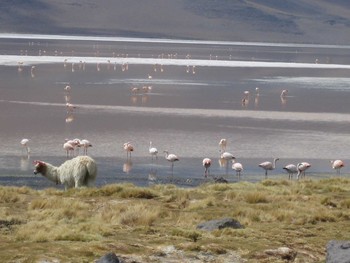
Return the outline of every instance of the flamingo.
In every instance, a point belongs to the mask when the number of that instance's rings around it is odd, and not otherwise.
[[[210,165],[211,167],[211,162],[212,162],[210,158],[204,158],[202,162],[203,165],[205,169],[204,174],[205,178],[206,177],[209,175]]]
[[[298,171],[297,178],[298,180],[299,178],[300,177],[305,177],[305,172],[308,168],[312,167],[310,166],[312,165],[306,162],[300,162],[302,163],[298,163],[297,166]]]
[[[221,158],[226,160],[228,160],[226,161],[231,160],[236,158],[233,156],[234,155],[228,152],[225,152],[221,154]]]
[[[149,153],[150,153],[152,157],[152,161],[153,160],[154,155],[157,160],[157,157],[158,152],[157,148],[153,147],[152,145],[152,141],[150,141],[149,146]]]
[[[22,62],[18,62],[18,72],[22,72],[23,70],[22,66],[23,66],[24,63]]]
[[[298,170],[296,165],[293,164],[289,164],[284,167],[282,168],[287,171],[289,175],[289,179],[292,179],[293,175],[294,174],[298,173]]]
[[[71,90],[71,86],[69,85],[65,85],[67,86],[63,89],[67,92],[70,92]]]
[[[220,147],[222,152],[225,152],[227,144],[227,139],[223,138],[219,141],[219,145]]]
[[[256,93],[255,94],[255,98],[254,103],[255,107],[258,107],[259,103],[260,92],[259,91],[259,87],[256,87],[255,89]]]
[[[288,92],[288,91],[289,90],[285,89],[283,90],[282,91],[280,97],[283,98],[285,98],[287,96]]]
[[[84,139],[80,141],[80,146],[83,146],[84,150],[84,155],[87,155],[88,149],[90,147],[92,147],[92,144],[90,143],[91,142],[85,139]]]
[[[330,161],[332,165],[332,168],[336,170],[337,174],[340,174],[340,169],[345,166],[343,161],[341,160],[337,160],[333,161],[334,160]]]
[[[73,153],[75,149],[73,145],[68,141],[63,144],[63,148],[66,152],[66,156],[68,159],[69,155],[69,152],[73,151]]]
[[[23,138],[20,143],[21,143],[21,145],[25,148],[28,155],[29,155],[30,151],[30,149],[28,145],[29,141],[29,139],[25,138]]]
[[[267,176],[268,172],[268,170],[274,170],[276,167],[276,163],[279,159],[280,158],[276,158],[272,161],[274,162],[271,162],[267,161],[259,164],[259,167],[263,168],[265,171],[265,176]]]
[[[140,92],[140,88],[136,87],[132,87],[134,88],[131,88],[131,93],[135,95],[139,93]]]
[[[76,110],[76,106],[72,104],[67,102],[66,104],[67,112],[67,113],[72,112],[75,108]]]
[[[129,142],[127,142],[123,144],[123,147],[127,154],[127,160],[130,156],[131,159],[131,152],[135,151],[134,150],[134,149],[133,145]]]
[[[78,152],[76,153],[79,154],[79,147],[81,146],[81,142],[80,139],[76,138],[75,139],[69,140],[70,139],[65,139],[65,143],[67,143],[66,147],[69,148],[70,148],[69,145],[70,145],[74,148],[69,150],[73,152],[73,155],[76,148]]]
[[[255,90],[256,93],[255,94],[256,96],[260,96],[260,91],[259,87],[256,87]]]
[[[143,92],[146,93],[150,92],[152,90],[152,86],[143,86],[142,89]]]
[[[281,103],[283,106],[286,105],[287,101],[287,96],[288,90],[284,89],[284,91],[283,89],[280,96],[281,102]]]
[[[234,155],[228,152],[225,152],[221,154],[220,158],[225,161],[226,165],[226,175],[228,172],[228,162],[229,160],[233,160],[236,158],[233,156]]]
[[[179,161],[179,158],[174,154],[169,154],[167,150],[164,151],[166,160],[169,160],[167,161],[171,162],[171,168],[173,172],[173,170],[174,162]]]
[[[248,91],[244,91],[244,96],[241,102],[242,102],[242,106],[247,106],[249,103],[250,92]]]
[[[242,170],[243,172],[243,165],[241,163],[235,162],[234,158],[232,161],[232,169],[236,171],[236,174],[239,178],[241,175]]]

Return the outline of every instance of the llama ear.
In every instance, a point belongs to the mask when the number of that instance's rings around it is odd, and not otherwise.
[[[46,164],[44,162],[37,160],[33,161],[33,162],[36,166],[37,164],[45,166],[44,165]]]

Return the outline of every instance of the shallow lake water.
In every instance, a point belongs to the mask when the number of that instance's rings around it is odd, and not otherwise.
[[[286,164],[306,161],[312,164],[306,175],[311,178],[321,178],[335,176],[335,171],[331,169],[330,160],[343,159],[346,165],[341,172],[341,176],[348,176],[350,117],[350,88],[348,46],[332,46],[255,43],[249,43],[129,39],[69,38],[45,36],[40,37],[17,35],[12,36],[0,35],[0,120],[1,126],[0,185],[28,186],[36,188],[56,187],[53,183],[38,175],[33,175],[33,161],[38,159],[58,166],[67,159],[63,146],[65,139],[88,139],[93,145],[88,151],[89,155],[96,159],[99,171],[96,184],[100,186],[112,183],[129,182],[142,186],[157,183],[174,183],[181,186],[191,187],[221,176],[233,182],[240,180],[255,182],[265,179],[264,172],[257,164],[279,157],[275,170],[269,172],[268,178],[289,178],[282,168]],[[227,148],[244,167],[241,178],[236,176],[229,163],[228,168],[219,162],[220,150],[218,143],[221,138],[226,138],[228,142]],[[175,163],[173,171],[164,157],[164,149],[179,156],[180,160]],[[202,161],[205,156],[212,159],[210,178],[204,179]],[[122,147],[128,140],[136,147],[129,161]],[[158,159],[153,161],[148,152],[150,140],[159,149]],[[29,156],[20,143],[22,138],[29,138]],[[66,101],[77,107],[67,111]],[[289,91],[283,99],[280,95],[285,88]],[[63,90],[67,84],[71,86],[70,93]],[[245,97],[244,91],[249,91],[249,96]],[[260,95],[255,94],[258,86]],[[141,90],[147,86],[147,93]]]

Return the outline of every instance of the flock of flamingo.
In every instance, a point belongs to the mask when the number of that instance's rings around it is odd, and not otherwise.
[[[236,159],[232,153],[226,151],[227,143],[227,139],[224,138],[219,141],[220,153],[220,157],[219,161],[221,166],[226,166],[226,175],[228,172],[228,168],[230,161],[232,164],[231,168],[235,171],[237,176],[240,177],[244,169],[242,164],[236,161]],[[73,157],[79,154],[79,149],[83,147],[83,155],[88,155],[88,148],[93,147],[89,140],[76,138],[74,139],[65,139],[63,146],[67,158]],[[290,179],[292,179],[295,174],[297,179],[305,177],[305,171],[311,167],[311,164],[307,162],[301,162],[296,165],[294,164],[288,164],[282,168],[288,173]],[[66,85],[64,89],[66,106],[68,116],[66,122],[76,108],[71,102],[71,98],[70,94],[71,90],[71,85]],[[265,171],[265,177],[268,177],[268,171],[273,171],[276,167],[276,163],[280,158],[274,158],[272,162],[268,161],[263,162],[257,165]],[[201,161],[204,168],[204,177],[207,178],[210,174],[210,168],[212,164],[212,160],[208,157],[206,157]],[[165,150],[165,159],[171,163],[171,171],[173,174],[174,164],[175,162],[179,161],[178,156]],[[134,147],[131,142],[125,142],[123,146],[124,151],[125,149],[127,161],[131,159],[131,154],[134,150]],[[332,167],[340,175],[340,169],[344,167],[344,162],[341,160],[330,161]],[[149,147],[149,153],[152,158],[152,163],[154,159],[158,160],[158,149],[152,145],[150,140]],[[20,143],[25,148],[28,155],[30,154],[29,139],[23,138]],[[141,89],[137,88],[131,90],[132,93],[147,92],[151,90],[152,86],[147,86]],[[249,101],[250,92],[245,90],[241,105],[246,105]],[[289,91],[285,89],[280,93],[281,100],[285,99]],[[258,86],[255,90],[256,99],[259,95]]]
[[[240,162],[236,162],[236,158],[235,158],[232,153],[226,151],[227,140],[223,138],[219,141],[220,151],[222,152],[220,158],[226,162],[226,169],[228,169],[228,165],[230,160],[232,163],[232,168],[236,173],[237,176],[240,177],[243,170],[243,166]],[[295,173],[297,179],[305,177],[305,171],[311,167],[311,164],[307,162],[301,162],[296,165],[292,164],[285,165],[283,168],[288,174],[290,179],[292,179]],[[269,171],[276,169],[276,163],[280,158],[274,158],[272,162],[268,161],[262,162],[258,166],[265,170],[265,177],[267,177]],[[337,174],[340,174],[340,169],[344,167],[344,162],[341,160],[330,160],[331,167],[336,170]],[[207,157],[203,159],[202,164],[204,168],[204,175],[206,178],[209,174],[209,171],[212,161],[210,158]]]
[[[222,166],[226,166],[226,173],[228,172],[228,168],[230,161],[232,164],[231,168],[235,171],[237,176],[240,178],[244,169],[242,164],[236,161],[236,159],[232,153],[226,151],[227,143],[227,139],[222,138],[219,142],[220,152],[220,157],[219,161]],[[81,140],[77,138],[76,139],[70,140],[66,139],[63,148],[66,152],[66,157],[69,158],[79,155],[79,149],[83,147],[83,155],[88,155],[88,148],[93,146],[88,140],[84,139]],[[305,177],[306,170],[310,168],[311,164],[307,162],[301,162],[296,165],[292,164],[285,165],[283,169],[288,173],[289,179],[293,179],[293,175],[296,175],[297,180]],[[268,171],[273,171],[276,167],[276,163],[280,158],[274,158],[272,162],[268,161],[263,162],[257,165],[265,171],[265,177],[268,177]],[[177,155],[164,150],[165,159],[171,163],[171,171],[173,174],[174,165],[179,159]],[[212,164],[212,160],[208,157],[206,157],[201,161],[204,168],[204,177],[207,178],[210,174],[210,168]],[[131,142],[125,142],[122,147],[126,153],[127,160],[131,160],[131,154],[135,148]],[[344,166],[344,162],[341,160],[330,161],[332,167],[339,176],[341,170]],[[152,158],[152,162],[158,159],[158,149],[152,145],[152,141],[149,142],[149,153]],[[26,151],[28,155],[30,154],[29,139],[25,138],[19,141]]]

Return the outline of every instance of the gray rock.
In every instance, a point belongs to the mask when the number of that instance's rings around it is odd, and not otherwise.
[[[326,248],[327,252],[326,263],[350,263],[350,241],[343,241],[331,240],[333,241],[329,241]]]
[[[239,222],[233,219],[229,218],[222,218],[224,219],[213,220],[201,223],[202,224],[197,225],[197,229],[199,229],[207,231],[212,231],[217,229],[230,228],[238,229],[245,228]]]
[[[215,183],[228,183],[228,179],[227,181],[226,179],[222,177],[217,177],[219,178],[215,177],[214,180]]]
[[[117,256],[116,257],[115,253],[111,252],[106,254],[96,261],[96,263],[121,263],[121,262]]]

